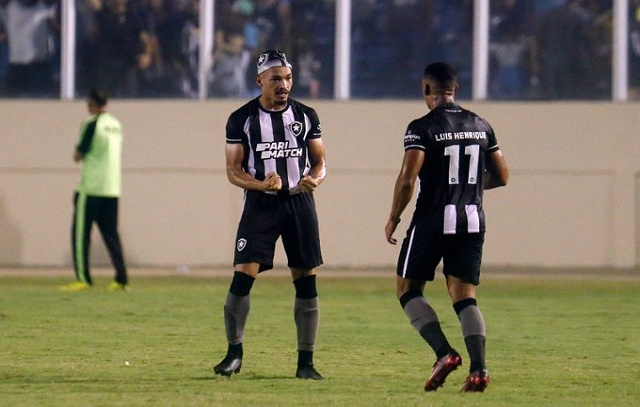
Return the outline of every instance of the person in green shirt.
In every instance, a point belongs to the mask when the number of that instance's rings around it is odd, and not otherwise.
[[[76,281],[60,288],[65,291],[81,291],[91,288],[93,284],[89,267],[89,253],[91,229],[94,222],[97,224],[109,253],[115,272],[115,280],[107,287],[111,292],[128,289],[128,279],[121,242],[118,231],[118,204],[121,193],[121,155],[123,135],[122,126],[119,120],[107,111],[108,96],[104,90],[94,88],[89,93],[87,103],[90,117],[82,123],[79,140],[74,150],[74,162],[82,162],[82,174],[80,183],[75,192],[74,201],[74,214],[72,226],[72,247]]]

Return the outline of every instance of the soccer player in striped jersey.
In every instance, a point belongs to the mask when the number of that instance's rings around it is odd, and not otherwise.
[[[316,288],[316,268],[323,263],[320,246],[318,222],[313,193],[326,176],[324,149],[319,120],[315,110],[289,97],[293,82],[292,68],[283,52],[269,49],[258,57],[256,83],[261,89],[261,95],[245,104],[230,115],[226,128],[226,164],[228,180],[245,191],[244,209],[238,226],[234,256],[234,274],[224,307],[224,317],[228,348],[225,358],[212,369],[216,374],[227,376],[240,372],[242,366],[244,331],[250,307],[250,290],[259,273],[272,268],[276,242],[281,236],[295,288],[294,317],[297,330],[297,343],[298,357],[296,378],[319,380],[323,377],[314,369],[313,356],[319,320],[319,303]]]
[[[430,113],[410,122],[404,137],[404,159],[395,185],[391,210],[385,228],[385,235],[388,242],[395,245],[397,241],[393,235],[400,221],[400,217],[413,196],[416,180],[419,180],[419,191],[414,212],[400,251],[397,267],[397,296],[412,325],[435,352],[437,358],[431,375],[425,383],[425,391],[435,391],[443,384],[448,374],[462,364],[461,356],[451,346],[442,330],[436,313],[424,296],[425,281],[433,281],[437,265],[442,261],[448,292],[461,325],[463,336],[470,359],[469,374],[461,390],[465,392],[482,392],[490,382],[485,359],[485,321],[477,304],[476,291],[479,280],[485,229],[483,206],[483,190],[507,185],[508,169],[492,128],[487,121],[456,104],[457,75],[453,67],[446,63],[438,62],[426,66],[422,83],[424,98]]]

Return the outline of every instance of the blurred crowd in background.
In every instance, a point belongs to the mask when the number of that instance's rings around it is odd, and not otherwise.
[[[489,100],[611,99],[612,21],[612,0],[490,0],[490,39]],[[83,96],[94,85],[104,87],[114,98],[198,98],[200,0],[76,0],[75,94]],[[459,70],[461,85],[460,98],[471,98],[474,0],[351,0],[351,98],[418,98],[422,70],[427,63],[439,60],[449,61]],[[207,95],[214,98],[255,96],[255,62],[258,54],[269,47],[286,51],[294,65],[295,93],[300,98],[333,98],[336,10],[336,0],[216,0],[214,11],[214,43],[211,67],[207,67]],[[0,98],[56,98],[60,96],[61,54],[61,0],[0,0]],[[629,94],[631,99],[640,99],[640,0],[629,0]]]

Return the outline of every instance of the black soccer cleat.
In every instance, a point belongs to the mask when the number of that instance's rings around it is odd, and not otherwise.
[[[242,365],[242,357],[237,355],[230,355],[228,354],[220,363],[214,366],[213,370],[215,374],[224,376],[229,377],[233,374],[241,373],[240,372]]]
[[[481,370],[472,372],[466,379],[465,382],[459,392],[483,392],[486,388],[490,382],[489,374],[486,368]]]
[[[315,369],[311,363],[310,365],[306,365],[301,367],[298,367],[296,371],[296,378],[314,380],[322,380],[324,379]]]
[[[435,391],[444,384],[446,377],[459,366],[463,363],[460,355],[455,350],[451,349],[448,354],[438,359],[433,366],[433,372],[424,385],[424,391]]]

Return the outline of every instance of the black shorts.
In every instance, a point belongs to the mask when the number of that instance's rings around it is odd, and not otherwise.
[[[428,281],[433,281],[435,277],[435,270],[442,259],[443,263],[443,274],[458,277],[464,281],[475,285],[479,285],[480,270],[484,237],[484,233],[461,234],[445,235],[441,233],[430,233],[413,223],[402,244],[397,266],[397,275],[411,280]]]
[[[246,191],[244,208],[237,232],[234,256],[234,264],[259,263],[261,272],[272,268],[276,242],[281,236],[288,263],[288,268],[312,269],[323,263],[320,245],[318,222],[313,194],[307,193],[302,193],[294,195],[272,195],[255,191]]]

